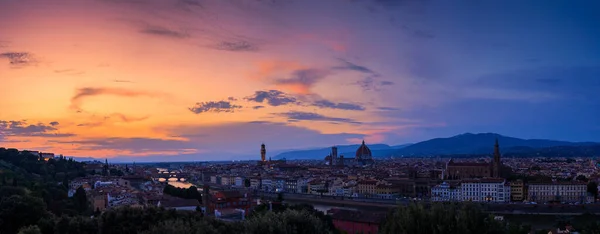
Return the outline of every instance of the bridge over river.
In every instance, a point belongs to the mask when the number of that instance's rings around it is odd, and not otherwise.
[[[170,170],[162,168],[158,168],[158,172],[154,173],[153,172],[152,178],[156,180],[158,180],[162,182],[167,181],[184,181],[188,180],[191,176],[191,174],[190,173],[182,172],[178,170]]]

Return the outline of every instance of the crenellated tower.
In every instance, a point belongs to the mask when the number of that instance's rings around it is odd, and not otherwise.
[[[261,151],[260,149],[261,156],[261,160],[262,162],[266,162],[266,148],[264,143],[262,144],[261,145]]]
[[[499,147],[498,139],[497,138],[494,147],[494,152],[492,165],[493,177],[496,178],[500,177],[500,168],[501,164],[500,157],[501,157]]]

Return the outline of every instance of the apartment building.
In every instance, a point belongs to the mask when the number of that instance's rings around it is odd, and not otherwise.
[[[510,193],[511,189],[504,179],[500,178],[483,178],[481,179],[475,179],[463,180],[460,185],[461,191],[461,196],[463,201],[486,202],[510,202]]]
[[[549,183],[533,183],[529,184],[528,189],[528,197],[529,201],[540,202],[550,202],[554,201],[559,202],[585,202],[587,199],[587,184],[582,182],[553,182]]]
[[[460,185],[452,185],[446,182],[444,182],[431,188],[431,200],[434,201],[441,201],[445,202],[452,201],[462,201],[462,191]]]
[[[526,192],[526,187],[523,181],[521,180],[518,180],[510,182],[511,196],[511,201],[517,202],[525,200],[526,198],[527,193]]]

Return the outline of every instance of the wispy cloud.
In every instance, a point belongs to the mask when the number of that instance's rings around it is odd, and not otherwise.
[[[108,117],[117,118],[123,122],[129,123],[132,122],[136,122],[145,120],[149,118],[149,116],[137,117],[131,117],[121,113],[113,113]]]
[[[366,75],[364,78],[354,83],[359,86],[363,91],[369,91],[373,90],[375,91],[379,91],[381,86],[393,85],[393,82],[389,81],[378,81],[381,75],[373,70],[365,66],[350,62],[344,59],[338,59],[342,65],[332,67],[332,69],[337,70],[344,70],[356,72],[361,73]]]
[[[234,112],[236,108],[237,109],[241,108],[243,106],[235,105],[228,101],[211,101],[207,102],[199,102],[195,104],[195,106],[188,108],[192,113],[198,114],[208,112],[213,112],[217,113],[224,112]]]
[[[277,90],[270,90],[268,91],[257,91],[253,94],[255,95],[249,96],[244,98],[245,100],[250,101],[261,103],[265,102],[272,106],[280,106],[289,104],[293,104],[297,103],[297,99],[295,97],[291,96],[288,95],[281,91]]]
[[[376,75],[377,73],[367,67],[356,64],[343,59],[338,59],[342,64],[338,66],[333,67],[333,69],[342,70],[347,70],[359,72],[367,74]]]
[[[364,91],[380,91],[383,86],[390,86],[395,84],[394,82],[390,81],[377,81],[377,76],[367,76],[362,79],[354,83],[355,84],[359,86]]]
[[[257,105],[259,106],[253,106],[252,108],[256,110],[257,109],[261,109],[265,107],[263,106]]]
[[[368,76],[356,82],[356,86],[357,84],[362,90],[366,91],[373,90],[377,90],[377,85],[376,87],[374,79],[372,76]]]
[[[320,108],[341,109],[339,110],[359,110],[361,111],[366,109],[362,106],[358,104],[348,103],[336,103],[326,100],[320,100],[315,102],[312,105]]]
[[[134,90],[119,88],[97,88],[87,87],[85,88],[81,88],[77,90],[75,94],[71,99],[71,109],[79,109],[81,103],[83,99],[93,96],[106,95],[110,95],[126,97],[139,97],[137,96],[153,97],[160,96],[160,93]]]
[[[0,120],[0,134],[4,137],[16,136],[17,137],[21,136],[34,137],[68,137],[73,136],[76,134],[66,133],[60,133],[56,127],[60,124],[55,121],[48,124],[39,123],[35,124],[31,124],[24,120],[22,121],[8,121]]]
[[[73,69],[65,69],[61,70],[56,70],[53,72],[60,74],[75,76],[81,75],[86,73],[84,71],[80,71]]]
[[[300,94],[311,94],[311,88],[318,82],[322,80],[327,77],[330,73],[330,71],[323,69],[316,69],[305,69],[297,70],[292,73],[290,77],[277,79],[273,82],[277,85],[292,92]]]
[[[78,127],[87,127],[91,128],[95,127],[104,126],[111,123],[131,123],[136,122],[143,121],[151,117],[150,116],[134,117],[129,116],[122,113],[114,113],[109,115],[104,116],[100,116],[92,115],[88,120],[87,118],[87,122],[82,123],[75,125]]]
[[[34,58],[32,54],[25,52],[6,52],[0,54],[0,58],[3,58],[8,59],[10,65],[14,67],[20,67],[24,66],[33,65],[37,62],[35,58]]]
[[[258,51],[259,49],[258,45],[247,40],[232,40],[228,41],[222,41],[211,47],[218,50],[237,52],[247,52]]]
[[[133,81],[127,80],[113,80],[113,82],[118,83],[135,83]]]
[[[188,38],[191,36],[188,32],[184,31],[179,31],[160,26],[152,25],[148,25],[146,26],[140,30],[140,33],[157,36],[175,39],[183,39]]]
[[[399,110],[398,108],[392,107],[379,107],[376,109],[383,111],[392,111]]]
[[[402,25],[401,28],[409,34],[409,36],[411,36],[415,37],[419,39],[433,39],[436,37],[433,33],[423,29],[421,29],[410,27],[406,25]]]
[[[348,118],[329,117],[316,113],[309,112],[293,111],[289,111],[291,112],[277,113],[272,114],[274,115],[287,118],[287,120],[292,122],[299,121],[321,121],[338,123],[342,122],[343,123],[360,123],[358,122]]]

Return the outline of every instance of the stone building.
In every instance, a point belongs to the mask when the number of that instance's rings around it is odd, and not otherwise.
[[[500,154],[498,141],[497,139],[494,148],[494,153],[492,161],[489,163],[458,162],[456,162],[452,159],[450,159],[446,166],[445,178],[447,179],[454,180],[472,178],[482,178],[489,177],[498,178],[500,177],[502,165],[501,164],[501,156]]]

